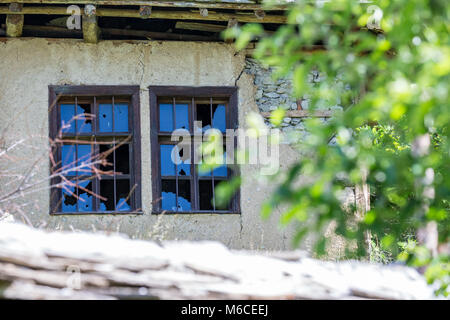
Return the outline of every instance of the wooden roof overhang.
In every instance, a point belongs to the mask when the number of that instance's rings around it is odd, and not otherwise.
[[[138,0],[14,0],[0,0],[0,36],[15,37],[31,37],[82,38],[87,42],[95,43],[101,39],[144,39],[167,40],[208,41],[221,41],[220,32],[228,27],[241,23],[249,23],[253,22],[262,23],[268,31],[274,30],[281,24],[286,23],[285,11],[292,0],[278,0],[277,4],[271,5],[266,5],[259,0],[196,0],[192,1]],[[75,12],[67,8],[74,6],[79,9],[82,28],[69,29],[64,21]]]

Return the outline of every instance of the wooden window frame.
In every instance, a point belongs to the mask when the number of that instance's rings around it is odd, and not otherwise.
[[[126,136],[132,135],[132,141],[129,142],[131,148],[130,155],[133,157],[130,160],[130,187],[136,185],[131,199],[131,211],[93,211],[85,212],[81,211],[73,212],[62,212],[59,203],[61,188],[56,187],[52,187],[60,182],[60,177],[53,177],[50,181],[50,215],[117,215],[142,214],[141,181],[141,141],[140,118],[140,86],[126,86],[116,85],[108,86],[98,85],[76,86],[57,86],[49,85],[49,136],[51,140],[55,139],[59,134],[60,126],[59,99],[63,99],[69,97],[92,98],[104,96],[122,97],[126,96],[129,100],[129,131]],[[59,147],[51,147],[52,156],[58,164],[59,158]],[[110,134],[108,133],[104,136],[125,136],[120,133]],[[50,160],[50,175],[52,175],[52,164]],[[91,137],[102,136],[91,133]]]
[[[161,185],[162,181],[160,163],[160,144],[159,137],[166,135],[159,132],[159,118],[158,97],[185,98],[192,99],[197,98],[211,98],[215,99],[222,98],[227,99],[226,118],[226,129],[238,129],[238,87],[224,87],[208,86],[202,87],[180,86],[149,86],[150,112],[151,149],[152,155],[151,167],[152,175],[152,214],[240,214],[240,188],[230,201],[230,210],[202,210],[196,209],[189,211],[165,211],[161,209],[161,193]],[[233,173],[228,179],[241,174],[238,165],[233,165]],[[194,192],[194,198],[198,203],[199,197],[198,188],[191,188],[191,193]],[[190,119],[195,119],[194,111],[191,105],[189,109],[189,115]],[[195,171],[193,179],[194,183],[199,180]],[[194,129],[190,128],[191,135]],[[234,143],[236,147],[236,139]]]

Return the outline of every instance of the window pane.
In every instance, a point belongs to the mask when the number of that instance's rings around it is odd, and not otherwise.
[[[79,104],[77,107],[77,132],[82,133],[88,133],[92,131],[91,105],[89,104]]]
[[[190,175],[190,164],[182,163],[181,163],[177,166],[178,174],[180,176],[186,176]]]
[[[100,170],[104,171],[105,172],[109,172],[111,175],[114,171],[114,145],[112,144],[101,144],[99,145],[100,159],[104,159],[106,161],[105,165],[100,165]]]
[[[160,131],[173,131],[173,105],[171,104],[160,104]]]
[[[61,104],[60,110],[61,118],[61,129],[63,133],[75,133],[75,119],[74,121],[75,113],[75,105],[73,104]]]
[[[211,108],[210,104],[197,104],[197,110],[196,121],[201,121],[202,131],[203,132],[211,128]]]
[[[203,171],[204,170],[200,170],[200,166],[198,164],[197,168],[198,176],[202,177],[205,176],[211,176],[211,170],[208,170],[210,169]]]
[[[174,146],[172,145],[162,145],[160,146],[161,154],[161,176],[171,176],[175,175],[175,165],[171,158],[171,152]]]
[[[114,180],[100,180],[100,196],[106,199],[100,199],[100,211],[113,211],[115,210],[114,201]]]
[[[184,129],[189,130],[189,111],[188,104],[176,104],[175,108],[176,112],[176,129]]]
[[[61,156],[62,170],[64,175],[76,175],[76,171],[69,171],[67,170],[73,169],[76,165],[75,156],[76,158],[75,145],[63,145],[61,149]]]
[[[114,107],[114,131],[117,132],[128,132],[128,104],[115,104]]]
[[[92,181],[82,181],[78,183],[78,211],[83,212],[90,211],[94,210],[92,208],[92,194],[91,194],[85,190],[88,190],[92,192]]]
[[[212,180],[199,180],[199,198],[200,210],[213,210],[212,200],[213,196],[212,189]]]
[[[214,105],[212,106],[213,112],[213,127],[221,131],[222,132],[226,132],[226,120],[225,105],[221,104],[219,105]]]
[[[213,170],[213,173],[215,177],[227,177],[227,173],[226,156],[226,152],[224,152],[223,155],[223,165],[221,165],[217,167]]]
[[[116,180],[116,211],[127,211],[131,210],[131,202],[130,185],[130,181],[127,179],[118,179],[120,180]]]
[[[75,187],[67,184],[66,183],[64,187],[62,190],[62,199],[61,206],[62,212],[76,212],[77,210],[77,200]]]
[[[178,183],[178,211],[190,211],[191,209],[191,199],[190,184],[190,180],[179,180]]]
[[[112,105],[110,104],[100,104],[99,107],[99,131],[102,132],[112,132],[113,130],[113,126]]]
[[[215,177],[226,177],[227,175],[227,167],[226,165],[222,165],[222,166],[215,168],[213,171]]]
[[[77,146],[78,150],[78,157],[77,166],[79,167],[77,171],[78,171],[78,175],[90,175],[92,174],[92,170],[90,166],[90,165],[92,161],[91,149],[91,145],[90,144],[80,145]]]
[[[184,149],[182,148],[178,148],[178,146],[175,146],[173,147],[180,151],[178,151],[178,155],[175,160],[178,164],[177,165],[177,173],[179,176],[183,176],[190,175],[190,161],[188,158],[186,161],[182,161],[183,157]],[[175,153],[176,155],[176,150]]]
[[[130,173],[129,154],[129,144],[122,144],[115,150],[116,156],[115,154],[116,166],[116,170],[115,168],[116,173],[121,174],[128,174]]]
[[[162,180],[162,191],[161,208],[164,210],[172,211],[176,211],[177,207],[176,206],[176,184],[175,180]]]

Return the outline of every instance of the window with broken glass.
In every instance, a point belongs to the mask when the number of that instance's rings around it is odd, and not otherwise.
[[[52,146],[51,168],[52,172],[51,213],[56,214],[115,213],[140,212],[140,152],[138,87],[50,87],[50,139]]]
[[[202,135],[209,129],[216,129],[223,133],[224,151],[226,157],[226,129],[235,129],[237,125],[237,89],[233,87],[156,87],[149,87],[152,128],[151,138],[152,156],[153,200],[153,213],[239,213],[238,193],[224,206],[219,206],[215,200],[215,190],[220,183],[228,180],[238,173],[225,163],[212,170],[199,170],[200,163],[193,162],[195,149],[199,145],[193,142],[195,134],[200,137],[200,145]],[[184,129],[189,132],[190,148],[188,158],[184,153],[185,149],[177,147],[178,141],[172,141],[172,134],[179,129]]]

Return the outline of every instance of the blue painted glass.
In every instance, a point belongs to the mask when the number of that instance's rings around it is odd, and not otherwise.
[[[61,160],[62,170],[64,173],[64,175],[76,175],[76,171],[69,171],[67,170],[73,169],[76,165],[75,156],[76,158],[75,145],[63,145],[61,149]]]
[[[189,111],[188,104],[177,104],[175,105],[176,117],[176,129],[184,129],[189,130]]]
[[[78,203],[78,211],[83,212],[87,212],[92,211],[92,195],[85,191],[84,189],[86,189],[90,191],[92,191],[92,182],[90,181],[82,181],[77,184],[81,187],[78,188],[78,198],[79,196]]]
[[[223,165],[221,165],[214,169],[213,172],[214,176],[219,177],[226,177],[227,175],[226,155],[226,152],[224,152],[223,157]]]
[[[175,175],[175,163],[172,161],[171,156],[171,152],[174,146],[172,145],[162,145],[160,146],[161,156],[161,175],[164,176],[171,176]]]
[[[83,167],[78,169],[78,175],[89,175],[93,174],[91,169],[88,165],[92,162],[91,155],[91,145],[81,145],[81,144],[77,146],[78,150],[78,154],[77,155],[78,157],[77,166],[85,165]]]
[[[116,210],[119,211],[128,211],[131,209],[130,202],[130,184],[129,180],[116,180]]]
[[[200,170],[200,166],[199,165],[197,170],[198,172],[198,176],[211,176],[211,170],[205,170],[207,171]]]
[[[61,128],[63,133],[75,133],[75,119],[74,121],[75,113],[75,105],[73,104],[61,104],[60,108],[61,118]]]
[[[180,176],[186,176],[190,175],[190,165],[189,163],[181,162],[177,167],[179,177]]]
[[[211,171],[210,169],[206,170],[205,171],[206,166],[202,168],[202,164],[203,162],[201,159],[198,166],[197,164],[197,168],[198,176],[211,176]]]
[[[176,211],[176,194],[172,192],[162,192],[162,208],[163,210]]]
[[[177,149],[173,152],[176,154],[174,154],[177,166],[177,174],[183,176],[190,175],[190,159],[186,159],[185,161],[182,161],[183,157],[182,150],[184,149],[180,149],[176,146],[173,147]],[[177,156],[177,152],[178,150],[178,154]]]
[[[65,188],[62,189],[62,197],[61,208],[62,212],[76,212],[77,210],[77,200],[75,188],[74,186],[70,186],[66,184]]]
[[[225,105],[221,104],[217,106],[217,107],[213,114],[213,127],[221,131],[222,132],[226,132],[226,118]]]
[[[115,104],[114,107],[114,132],[128,132],[128,104]]]
[[[171,104],[160,104],[159,109],[160,107],[160,131],[169,132],[173,131],[173,105]]]
[[[87,133],[92,132],[92,126],[91,109],[90,104],[79,104],[81,105],[77,105],[77,132],[82,133]]]
[[[215,168],[213,172],[214,174],[214,176],[219,177],[226,177],[227,175],[227,167],[226,165],[222,165],[222,166]]]
[[[128,203],[127,204],[126,198],[121,198],[118,200],[117,209],[119,211],[129,211],[131,208]]]
[[[112,109],[112,105],[110,104],[100,104],[99,107],[99,131],[102,132],[112,132],[113,130],[113,122]]]
[[[175,180],[162,180],[162,191],[161,208],[164,210],[173,211],[177,211],[176,200],[176,184]]]
[[[191,205],[190,200],[184,198],[180,196],[178,198],[178,206],[179,210],[177,211],[190,211],[191,209]]]

